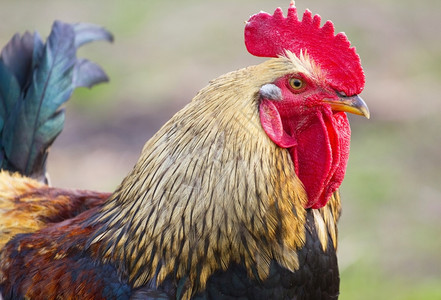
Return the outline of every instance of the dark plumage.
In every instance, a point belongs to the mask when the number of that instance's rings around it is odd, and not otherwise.
[[[5,170],[16,171],[24,175],[35,178],[45,179],[46,160],[49,147],[62,130],[64,123],[64,110],[60,108],[70,97],[74,89],[78,87],[91,87],[95,84],[109,80],[106,75],[99,66],[85,59],[77,59],[75,50],[85,44],[97,40],[113,41],[113,37],[109,32],[95,25],[82,23],[68,24],[56,20],[53,25],[51,33],[45,45],[36,31],[33,35],[27,32],[22,36],[16,34],[1,52],[0,61],[0,113],[0,167]]]

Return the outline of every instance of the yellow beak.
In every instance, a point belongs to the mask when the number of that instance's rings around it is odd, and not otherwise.
[[[368,120],[370,117],[370,113],[368,107],[362,98],[357,95],[349,97],[342,96],[337,99],[325,99],[324,102],[328,103],[333,111],[339,111],[346,112],[358,115],[365,116]]]

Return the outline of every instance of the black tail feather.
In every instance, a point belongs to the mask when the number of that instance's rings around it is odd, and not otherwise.
[[[37,32],[31,35],[28,31],[22,36],[16,34],[1,52],[0,61],[0,168],[39,179],[45,179],[46,159],[49,148],[63,128],[65,115],[61,107],[70,97],[74,89],[78,87],[91,87],[96,84],[108,81],[108,77],[98,65],[85,59],[77,59],[76,51],[80,46],[93,41],[100,40],[113,41],[113,37],[110,32],[96,25],[83,23],[71,24],[55,21],[45,45]]]

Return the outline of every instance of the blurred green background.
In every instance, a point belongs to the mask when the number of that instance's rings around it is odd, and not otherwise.
[[[296,5],[300,12],[307,8],[334,22],[337,31],[345,31],[361,56],[366,75],[366,87],[362,95],[371,110],[371,120],[350,116],[353,134],[351,155],[345,181],[342,186],[343,211],[339,235],[339,257],[342,281],[340,299],[441,299],[441,8],[441,0],[412,1],[408,0],[339,0],[335,1],[297,0]],[[4,46],[14,33],[36,30],[45,38],[54,19],[70,22],[80,21],[100,24],[115,33],[114,45],[99,43],[82,48],[80,54],[100,64],[109,74],[112,82],[94,88],[77,90],[67,105],[67,119],[64,131],[54,145],[49,158],[49,171],[54,186],[112,191],[135,163],[144,143],[163,123],[188,102],[210,80],[224,73],[263,61],[246,53],[243,41],[244,20],[261,10],[272,12],[278,5],[286,11],[290,0],[241,0],[143,1],[139,0],[119,1],[89,0],[67,1],[51,0],[29,1],[0,1],[0,46]]]

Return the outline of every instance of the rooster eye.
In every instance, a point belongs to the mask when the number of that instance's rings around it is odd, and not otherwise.
[[[305,85],[304,81],[298,78],[294,77],[292,78],[290,78],[289,83],[291,87],[294,91],[298,91],[304,87]]]

